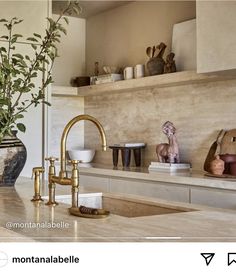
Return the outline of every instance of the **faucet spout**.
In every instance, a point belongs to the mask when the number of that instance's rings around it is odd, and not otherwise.
[[[61,141],[61,147],[60,145],[61,150],[60,167],[60,171],[59,175],[60,179],[66,178],[68,177],[66,169],[66,147],[67,137],[71,129],[74,125],[80,121],[86,120],[90,121],[94,123],[98,129],[100,134],[102,143],[102,147],[103,151],[107,151],[106,150],[107,145],[105,132],[102,126],[99,121],[95,118],[89,115],[78,115],[69,122],[65,127],[62,134]]]
[[[45,205],[55,205],[59,204],[55,200],[55,188],[56,184],[65,185],[70,185],[72,189],[71,188],[72,198],[72,208],[77,211],[78,207],[79,181],[79,174],[78,165],[79,161],[73,159],[71,162],[73,166],[72,170],[72,174],[69,179],[66,169],[66,147],[67,137],[69,133],[71,128],[77,123],[84,120],[88,120],[94,123],[98,129],[101,137],[102,143],[102,148],[105,152],[107,144],[105,132],[102,126],[99,121],[95,118],[91,116],[87,115],[78,115],[70,121],[65,127],[62,134],[61,141],[60,169],[59,176],[56,176],[55,164],[54,163],[57,159],[53,157],[48,158],[45,160],[49,160],[50,164],[49,169],[49,185],[48,183],[49,191],[49,200]]]

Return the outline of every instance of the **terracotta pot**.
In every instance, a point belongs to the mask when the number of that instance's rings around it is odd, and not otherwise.
[[[222,175],[224,170],[224,165],[225,165],[224,161],[220,159],[219,155],[217,155],[214,160],[210,162],[210,170],[212,174],[217,175]]]
[[[27,155],[26,149],[24,145],[16,136],[16,131],[12,131],[13,135],[4,137],[1,143],[0,144],[0,186],[14,186],[16,180],[20,174],[24,166],[26,161]]]

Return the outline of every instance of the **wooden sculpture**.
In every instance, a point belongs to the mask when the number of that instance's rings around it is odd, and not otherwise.
[[[172,52],[166,56],[166,62],[164,68],[164,73],[171,73],[176,72],[176,66],[174,58],[175,54]]]
[[[168,121],[163,124],[162,129],[163,133],[167,136],[168,140],[169,143],[162,143],[157,145],[156,150],[158,162],[167,163],[180,163],[179,154],[179,150],[176,136],[175,135],[176,129],[173,124],[172,122]]]

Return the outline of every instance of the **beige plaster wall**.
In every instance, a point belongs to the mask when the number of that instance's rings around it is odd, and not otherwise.
[[[66,125],[70,120],[76,116],[84,113],[84,97],[65,97],[60,97],[52,96],[52,102],[51,100],[52,105],[51,110],[51,128],[50,135],[51,133],[50,142],[50,150],[49,154],[60,158],[60,143],[63,130]],[[84,148],[84,122],[80,122],[73,127],[70,132],[68,136],[67,143],[67,150],[75,148]]]
[[[207,72],[227,70],[236,68],[236,53],[235,55],[236,36],[232,33],[236,33],[236,1],[204,1],[200,0],[202,1],[197,1],[197,69],[199,73],[203,73]]]
[[[122,67],[146,62],[148,58],[145,53],[146,47],[156,45],[162,41],[168,45],[167,52],[170,50],[173,24],[195,18],[195,1],[137,1],[94,16],[87,19],[86,26],[86,58],[87,74],[94,74],[94,62],[98,61],[100,65],[100,72],[103,65],[109,65]]]
[[[235,105],[236,95],[236,80],[229,80],[227,81],[197,84],[192,84],[184,86],[148,89],[135,92],[101,96],[85,97],[85,112],[97,118],[103,125],[107,134],[108,143],[109,145],[123,141],[141,141],[147,143],[144,155],[144,165],[149,165],[151,161],[156,160],[155,148],[156,144],[167,141],[165,136],[161,131],[161,127],[164,122],[168,120],[172,121],[177,128],[177,135],[180,148],[180,156],[182,162],[191,162],[194,169],[201,170],[210,146],[215,139],[220,129],[225,128],[227,129],[236,128],[236,109]],[[85,122],[85,146],[95,147],[98,151],[96,154],[95,161],[101,163],[108,164],[112,164],[112,156],[110,148],[106,153],[101,151],[99,135],[95,127]]]
[[[69,26],[66,25],[67,35],[62,35],[60,44],[58,44],[58,52],[60,57],[56,59],[54,64],[52,76],[53,76],[54,84],[64,86],[70,86],[70,81],[72,77],[82,76],[85,75],[85,40],[86,32],[85,34],[86,28],[85,30],[86,23],[85,19],[79,18],[69,17]],[[56,19],[59,15],[53,15],[53,18]]]

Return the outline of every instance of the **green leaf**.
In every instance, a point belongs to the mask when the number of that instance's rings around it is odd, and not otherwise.
[[[41,35],[37,34],[38,33],[33,33],[34,36],[41,39]]]
[[[15,117],[15,119],[20,119],[25,117],[21,114],[17,114]]]
[[[37,77],[37,72],[33,72],[31,75],[31,78]]]
[[[67,33],[66,29],[60,25],[59,24],[58,29],[66,35]]]
[[[6,54],[7,50],[3,47],[0,47],[0,51],[5,52]]]
[[[9,101],[6,99],[0,99],[0,105],[8,105]]]
[[[20,59],[24,59],[24,58],[21,54],[15,53],[17,54],[13,54],[13,56]]]
[[[69,19],[67,17],[63,17],[64,21],[68,24],[69,24]]]
[[[22,132],[25,132],[26,130],[26,128],[24,124],[23,123],[19,123],[16,125],[18,129]]]
[[[48,17],[47,20],[48,20],[50,25],[50,29],[55,27],[56,23],[53,19]]]
[[[37,46],[35,44],[31,44],[32,48],[35,50],[37,50]]]
[[[12,37],[15,37],[20,38],[24,36],[20,34],[19,34],[16,34],[12,35]]]
[[[8,36],[4,35],[0,37],[0,38],[8,40],[10,38]]]
[[[72,7],[73,11],[77,14],[80,14],[81,10],[82,10],[81,7],[77,6],[79,7],[76,6],[74,6]]]
[[[25,40],[36,42],[38,42],[38,40],[37,39],[33,37],[30,37]]]
[[[45,101],[43,101],[43,103],[49,106],[51,106],[51,104],[49,102]]]
[[[11,39],[11,42],[12,44],[16,42],[17,41],[17,37],[15,37]]]
[[[23,19],[17,21],[14,21],[13,25],[14,24],[18,24],[24,21],[23,20]],[[15,19],[17,19],[16,17]]]

